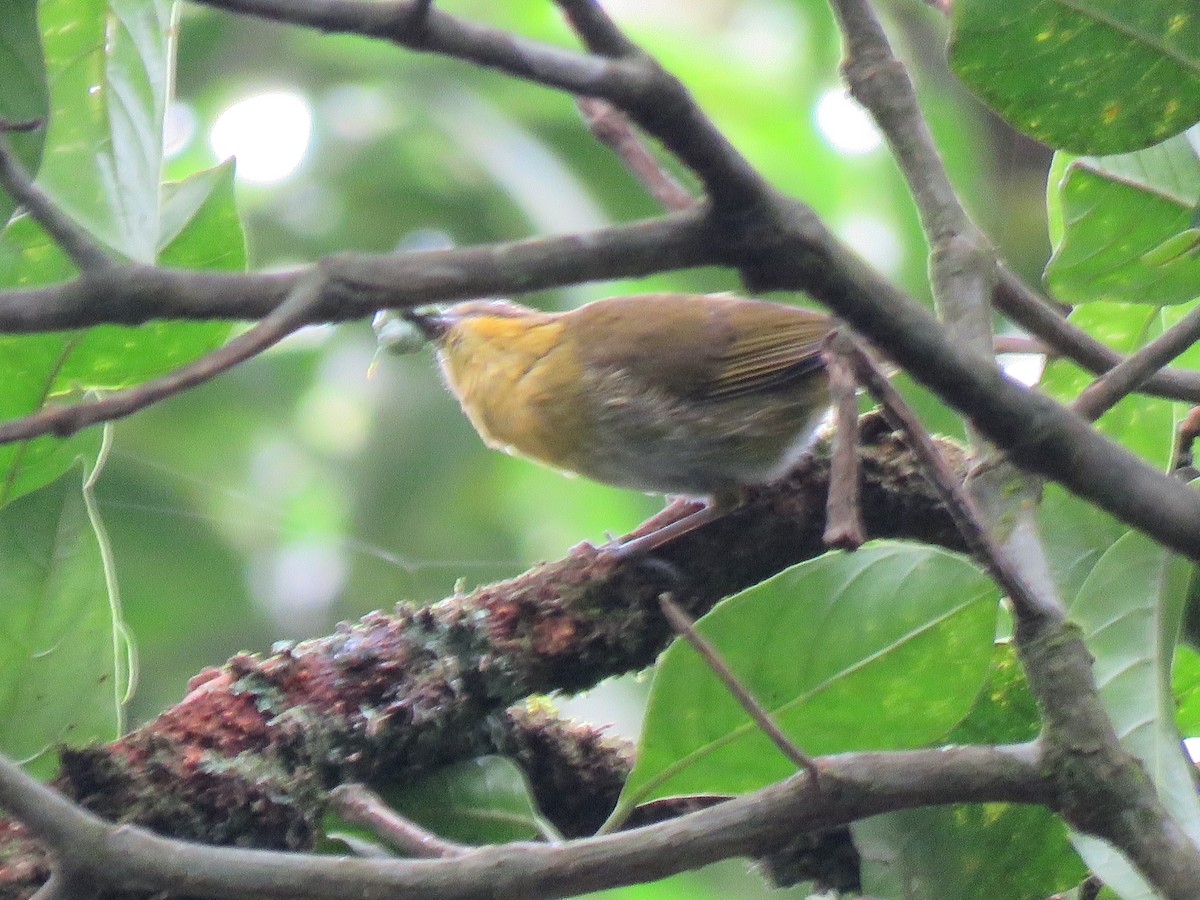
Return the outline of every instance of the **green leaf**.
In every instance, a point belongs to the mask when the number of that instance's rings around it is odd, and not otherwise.
[[[45,0],[39,6],[51,94],[51,118],[39,183],[98,238],[132,260],[153,263],[159,234],[159,188],[161,180],[163,122],[169,85],[174,31],[173,0]]]
[[[1146,147],[1181,131],[1200,119],[1200,17],[1188,0],[1111,0],[1102,4],[1078,0],[960,0],[954,3],[950,61],[957,74],[1015,127],[1054,147],[1082,153],[1118,153]]]
[[[31,336],[0,336],[0,421],[16,418],[41,408],[54,393],[58,373],[75,340],[72,334],[51,333]],[[45,436],[24,442],[0,444],[0,506],[59,478],[80,455],[93,455],[99,445],[99,431],[86,431],[67,439]]]
[[[863,857],[863,893],[895,900],[952,897],[956,900],[1023,900],[1046,897],[1074,886],[1086,875],[1086,869],[1072,848],[1061,820],[1043,807],[993,803],[912,809],[870,818],[854,824],[855,843]]]
[[[1078,883],[1087,873],[1068,839],[1063,821],[1044,807],[1007,804],[981,804],[911,810],[877,816],[852,825],[856,844],[863,856],[863,893],[896,898],[954,897],[963,900],[1001,900],[1048,896]],[[950,744],[1016,743],[1036,738],[1040,725],[1037,709],[1011,644],[997,644],[988,684],[966,719],[944,738]]]
[[[882,541],[850,554],[832,554],[801,564],[720,604],[697,624],[738,676],[796,744],[809,754],[920,746],[940,737],[967,713],[986,676],[996,622],[997,590],[985,576],[962,557],[924,546]],[[637,762],[622,794],[622,809],[653,798],[683,793],[734,793],[752,790],[792,773],[794,768],[759,730],[687,643],[676,642],[664,655],[654,676]]]
[[[0,513],[0,714],[7,724],[0,736],[0,752],[32,766],[36,773],[49,776],[56,762],[49,752],[59,743],[81,744],[92,740],[111,741],[121,730],[122,710],[131,677],[128,644],[111,575],[106,536],[90,493],[90,474],[85,474],[84,491],[73,478],[62,478],[49,487],[21,499]]]
[[[523,772],[509,759],[497,756],[486,756],[442,768],[411,785],[389,793],[387,799],[399,812],[438,834],[452,840],[468,844],[504,843],[510,841],[542,838],[554,831],[537,810]]]
[[[22,122],[46,118],[49,104],[41,37],[38,29],[36,0],[11,0],[0,4],[0,86],[0,118],[12,122]],[[45,128],[37,128],[29,132],[8,134],[7,138],[18,158],[29,172],[35,173],[39,166],[45,133]],[[7,192],[0,190],[0,228],[6,223],[14,211],[15,204]]]
[[[1127,527],[1107,513],[1069,493],[1058,484],[1046,484],[1038,513],[1038,526],[1046,547],[1048,561],[1054,581],[1065,603],[1075,597],[1097,563],[1114,543],[1127,533]]]
[[[953,744],[989,744],[1018,743],[1035,739],[1040,729],[1040,718],[1036,703],[1029,689],[1014,648],[1005,640],[996,644],[987,684],[967,717],[946,736],[946,742]]]
[[[1188,133],[1147,149],[1127,155],[1070,159],[1054,168],[1062,176],[1051,181],[1048,197],[1052,224],[1060,222],[1053,255],[1046,268],[1045,281],[1059,299],[1075,304],[1104,300],[1159,305],[1183,303],[1200,296],[1200,254],[1195,253],[1196,239],[1193,217],[1200,195],[1200,156]]]
[[[1179,645],[1176,649],[1172,670],[1172,685],[1176,703],[1176,725],[1181,735],[1187,738],[1200,738],[1200,653],[1186,645]]]
[[[449,840],[470,845],[478,845],[540,839],[555,833],[536,808],[523,772],[509,759],[497,756],[486,756],[442,768],[408,785],[381,789],[381,795],[394,810],[428,830]],[[359,826],[347,824],[332,812],[326,815],[323,827],[329,839],[337,839],[340,832],[374,841],[379,838]]]
[[[1082,627],[1087,645],[1095,660],[1094,670],[1099,693],[1124,747],[1142,760],[1165,805],[1193,840],[1200,840],[1200,807],[1190,763],[1184,759],[1174,719],[1174,701],[1169,685],[1172,657],[1179,631],[1190,572],[1188,561],[1170,553],[1140,533],[1130,532],[1118,540],[1096,563],[1069,609],[1069,617]],[[1141,896],[1149,890],[1125,859],[1103,841],[1083,835],[1073,835],[1073,842],[1090,868],[1124,897]]]
[[[170,267],[241,271],[245,269],[247,260],[244,231],[238,212],[234,181],[235,167],[232,159],[209,169],[196,172],[179,182],[164,184],[158,245],[158,263]]]

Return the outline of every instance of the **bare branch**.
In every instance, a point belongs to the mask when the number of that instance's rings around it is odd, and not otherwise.
[[[592,52],[607,57],[637,56],[641,51],[621,31],[606,13],[596,0],[556,0],[571,25]]]
[[[957,196],[921,110],[914,87],[904,66],[894,57],[886,35],[867,0],[830,0],[842,31],[845,54],[841,70],[853,96],[867,108],[882,131],[909,186],[930,244],[932,289],[942,317],[953,340],[982,354],[991,352],[990,296],[995,280],[996,259],[989,243],[971,220]]]
[[[1159,336],[1087,386],[1071,405],[1074,410],[1090,420],[1097,419],[1127,395],[1136,389],[1171,360],[1185,351],[1200,338],[1200,307],[1197,307]]]
[[[881,404],[885,416],[904,436],[926,476],[930,479],[967,544],[979,562],[986,567],[1009,597],[1018,613],[1031,622],[1060,620],[1061,612],[1057,607],[1045,606],[1040,593],[1029,589],[1022,574],[1009,561],[994,541],[959,478],[950,468],[919,419],[862,348],[848,335],[844,335],[840,353],[854,369],[855,377]]]
[[[329,275],[321,298],[305,324],[370,317],[379,308],[404,308],[428,303],[484,296],[511,295],[591,280],[622,278],[711,264],[720,254],[720,235],[702,204],[676,215],[582,233],[452,249],[374,255],[341,254],[324,259],[319,266]],[[259,320],[278,306],[308,269],[271,273],[198,272],[134,265],[93,272],[57,285],[0,291],[0,332],[23,333],[68,329],[100,324],[141,324],[155,319],[214,320]]]
[[[1052,356],[1056,355],[1053,349],[1035,337],[1020,335],[1004,334],[993,337],[993,349],[996,354],[1033,354],[1047,356]]]
[[[627,71],[621,63],[538,42],[450,15],[427,0],[385,0],[377,3],[366,0],[197,0],[201,5],[278,22],[315,28],[323,32],[353,34],[377,38],[417,51],[445,55],[537,83],[584,95],[623,95],[639,77],[635,67]]]
[[[589,129],[598,140],[611,149],[657,201],[667,210],[682,211],[694,206],[696,199],[658,161],[637,135],[627,117],[606,101],[590,98],[577,98],[577,104]]]
[[[48,406],[22,418],[0,423],[0,445],[46,434],[68,436],[89,425],[118,419],[205,382],[273,345],[303,325],[320,296],[321,281],[316,272],[297,282],[286,300],[252,328],[197,360],[161,377],[115,392],[95,401],[66,406]]]
[[[795,777],[755,792],[667,822],[610,835],[556,844],[515,844],[483,848],[443,860],[398,860],[356,859],[216,847],[170,840],[133,826],[110,826],[89,846],[78,850],[79,863],[97,885],[120,885],[123,890],[218,898],[256,897],[337,900],[347,896],[393,896],[440,898],[493,895],[501,871],[506,894],[531,898],[559,896],[652,880],[724,858],[759,855],[780,846],[802,830],[838,825],[871,815],[923,805],[964,802],[1048,802],[1051,798],[1031,746],[959,747],[887,753],[846,754],[822,759],[822,781],[830,790],[818,790],[809,777]],[[0,797],[8,801],[15,767],[0,759]],[[64,818],[90,821],[90,815],[68,804]]]
[[[843,356],[841,326],[835,333],[824,353],[826,367],[829,374],[830,392],[834,407],[835,420],[831,461],[830,488],[827,501],[826,526],[823,539],[828,546],[850,550],[857,549],[866,539],[861,517],[858,492],[860,475],[858,456],[859,430],[858,401],[853,369]]]
[[[332,31],[382,38],[418,51],[440,53],[583,96],[599,97],[622,109],[698,175],[715,206],[733,212],[755,204],[764,186],[758,173],[715,125],[699,109],[685,86],[625,39],[599,9],[579,0],[570,6],[589,30],[589,37],[604,46],[624,48],[619,56],[580,55],[548,44],[542,44],[453,17],[435,7],[429,10],[420,28],[412,28],[414,0],[375,3],[362,0],[196,0],[210,7]]]
[[[330,805],[346,821],[365,826],[395,848],[413,856],[429,858],[442,858],[460,856],[471,851],[471,847],[446,840],[402,816],[384,802],[378,795],[361,783],[342,784],[329,794]]]
[[[1012,272],[1001,266],[1000,277],[993,295],[995,307],[1032,334],[1044,341],[1057,352],[1096,374],[1107,372],[1126,358],[1068,321],[1063,313],[1051,302],[1026,285]],[[1143,391],[1167,398],[1200,404],[1200,371],[1166,369],[1153,374],[1140,386]]]

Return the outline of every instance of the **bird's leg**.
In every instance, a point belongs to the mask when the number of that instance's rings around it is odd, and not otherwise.
[[[684,516],[667,522],[640,536],[621,542],[613,542],[603,548],[603,552],[611,553],[620,558],[630,558],[644,555],[721,517],[742,504],[743,498],[740,492],[715,496]],[[650,522],[664,515],[660,512]]]

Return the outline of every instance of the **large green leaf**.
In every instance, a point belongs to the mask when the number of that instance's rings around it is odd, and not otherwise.
[[[51,114],[39,183],[96,236],[128,258],[147,263],[153,262],[157,245],[164,117],[170,85],[174,0],[42,0],[39,12],[50,78]]]
[[[79,744],[94,740],[111,740],[119,734],[131,676],[127,643],[107,553],[107,539],[91,494],[91,472],[85,472],[83,492],[78,481],[68,476],[0,511],[0,654],[0,719],[7,724],[0,734],[0,753],[32,765],[38,774],[49,775],[56,763],[49,752],[59,743]]]
[[[9,419],[32,412],[49,402],[77,398],[82,390],[110,390],[128,386],[182,365],[223,342],[232,327],[227,323],[152,322],[139,327],[101,326],[81,331],[29,336],[0,336],[0,418]],[[236,206],[232,163],[226,163],[163,187],[162,233],[156,237],[160,263],[194,269],[243,269],[246,263],[245,239]],[[12,221],[0,237],[0,284],[44,284],[70,277],[73,270],[69,260],[30,217],[21,215]],[[18,444],[0,445],[0,505],[63,474],[83,439],[44,438]]]
[[[1126,526],[1104,511],[1074,496],[1057,484],[1045,485],[1042,502],[1038,510],[1038,527],[1043,539],[1052,576],[1060,596],[1066,602],[1075,597],[1097,563],[1103,556],[1128,530]]]
[[[878,816],[853,824],[855,842],[863,856],[863,889],[866,894],[895,898],[953,897],[957,900],[1019,900],[1045,897],[1079,883],[1086,871],[1070,844],[1064,823],[1045,807],[1008,804],[980,804],[916,809]],[[997,644],[990,681],[966,719],[945,738],[951,744],[995,744],[1032,740],[1040,729],[1037,709],[1010,644]]]
[[[1047,897],[1074,886],[1087,872],[1071,845],[1061,820],[1043,807],[998,803],[919,808],[870,818],[854,825],[855,842],[863,856],[863,890],[867,895],[899,900],[931,900],[952,897],[956,900],[1024,900]]]
[[[487,756],[449,766],[388,794],[388,801],[401,813],[440,835],[466,844],[502,843],[517,840],[530,840],[544,837],[553,830],[537,810],[524,774],[511,760],[496,756]]]
[[[1175,722],[1174,700],[1170,686],[1172,657],[1179,632],[1191,566],[1138,532],[1130,532],[1113,544],[1096,563],[1069,609],[1070,618],[1082,627],[1089,650],[1095,659],[1094,670],[1099,693],[1124,747],[1142,760],[1165,805],[1193,840],[1200,842],[1200,807],[1191,765],[1184,759]],[[1088,866],[1124,898],[1153,896],[1138,874],[1116,851],[1099,839],[1075,834],[1072,839]]]
[[[1052,146],[1082,153],[1118,153],[1145,147],[1179,132],[1200,119],[1200,19],[1191,0],[958,0],[953,5],[953,32],[950,51],[951,65],[964,80],[1015,127]]]
[[[1070,158],[1059,154],[1048,187],[1048,203],[1055,249],[1045,273],[1046,282],[1060,300],[1074,304],[1098,301],[1117,301],[1158,305],[1183,303],[1200,296],[1200,251],[1197,247],[1196,212],[1200,197],[1200,129],[1193,130],[1142,151],[1117,156]]]
[[[244,268],[245,242],[235,205],[231,166],[220,166],[164,188],[160,184],[162,125],[173,47],[171,2],[132,0],[66,2],[47,0],[39,9],[46,45],[46,63],[50,74],[52,110],[39,184],[104,242],[135,259],[193,268]],[[167,371],[222,343],[230,327],[221,323],[153,323],[139,328],[101,327],[79,332],[0,337],[0,419],[11,419],[34,412],[49,403],[78,400],[84,390],[120,388]],[[80,453],[95,445],[97,435],[80,435],[64,440],[53,437],[0,446],[0,505],[55,480]],[[74,265],[28,215],[10,221],[0,236],[0,286],[31,286],[64,280],[74,274]]]
[[[41,37],[38,29],[36,0],[9,0],[0,4],[0,86],[0,118],[10,122],[26,122],[45,118],[48,108],[48,95]],[[29,132],[8,134],[8,140],[24,166],[31,172],[37,172],[45,131],[37,128]],[[15,208],[15,203],[8,194],[0,190],[0,229],[7,222]]]
[[[944,734],[967,713],[986,676],[995,629],[997,590],[985,575],[961,557],[930,547],[884,542],[847,554],[831,554],[799,565],[718,605],[697,626],[712,640],[735,673],[801,748],[812,755],[843,751],[921,746]],[[792,773],[794,768],[759,730],[689,645],[677,641],[664,655],[655,673],[637,761],[623,793],[621,807],[677,793],[734,793],[752,790]]]

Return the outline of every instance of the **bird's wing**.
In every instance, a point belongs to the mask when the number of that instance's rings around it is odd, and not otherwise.
[[[703,393],[713,399],[723,399],[763,392],[772,392],[790,387],[823,367],[822,345],[829,328],[829,319],[795,308],[776,306],[768,310],[747,308],[731,310],[732,339],[720,354],[719,362]]]

